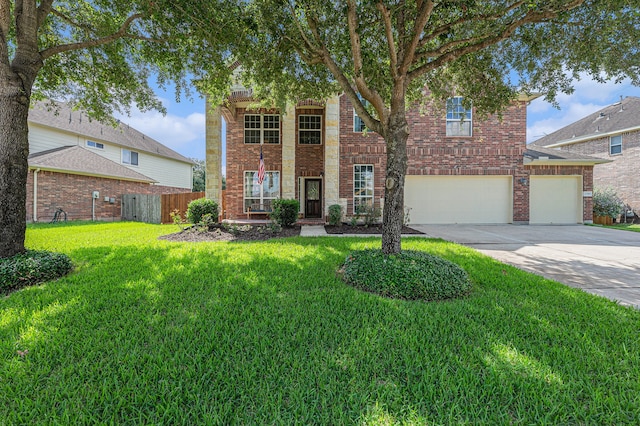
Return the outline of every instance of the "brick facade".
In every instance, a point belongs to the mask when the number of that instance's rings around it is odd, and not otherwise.
[[[640,163],[640,131],[622,133],[622,153],[611,155],[609,151],[609,136],[559,147],[562,150],[580,154],[584,154],[603,159],[612,160],[612,162],[598,165],[593,172],[593,186],[597,189],[613,188],[620,197],[636,211],[640,211],[640,175],[637,168]]]
[[[576,167],[562,166],[525,166],[523,160],[526,149],[526,101],[518,101],[504,111],[501,119],[492,115],[483,121],[473,117],[473,137],[446,137],[446,118],[444,112],[421,114],[416,107],[408,112],[410,134],[407,144],[408,164],[407,175],[474,176],[512,176],[513,221],[523,223],[529,222],[529,191],[528,182],[530,174],[562,175],[578,174],[583,176],[583,190],[590,191],[593,185],[593,166]],[[354,164],[374,165],[374,198],[376,207],[383,204],[386,161],[386,147],[383,138],[374,133],[354,132],[353,106],[347,96],[342,95],[337,99],[339,115],[337,124],[339,137],[338,159],[325,158],[325,125],[328,119],[325,109],[320,103],[299,106],[295,111],[295,137],[288,133],[287,138],[295,138],[295,173],[295,197],[298,198],[298,177],[323,177],[328,166],[337,167],[338,175],[337,194],[347,216],[352,215],[354,193],[353,182]],[[226,219],[247,219],[243,203],[244,171],[257,170],[260,150],[259,144],[244,144],[244,114],[272,113],[276,111],[248,111],[241,107],[235,107],[233,119],[227,121],[227,164]],[[298,128],[299,118],[301,114],[322,115],[322,145],[298,145]],[[283,144],[283,118],[280,122],[280,144],[263,144],[263,154],[267,171],[279,171],[282,185],[283,156],[288,140]],[[584,198],[584,220],[591,220],[591,198]],[[328,211],[325,204],[322,211]]]
[[[92,220],[92,191],[99,191],[100,197],[95,200],[95,214],[96,220],[116,221],[121,219],[121,198],[123,194],[160,194],[189,192],[189,189],[154,185],[146,183],[128,181],[47,171],[38,171],[37,176],[37,222],[50,222],[58,208],[62,208],[67,214],[67,220]],[[27,198],[26,205],[28,222],[33,222],[34,176],[34,170],[29,170],[27,182]],[[103,198],[108,196],[115,199],[113,204]]]

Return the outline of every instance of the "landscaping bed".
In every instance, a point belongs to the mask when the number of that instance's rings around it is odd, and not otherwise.
[[[328,234],[382,234],[382,224],[370,225],[367,226],[363,225],[352,225],[345,223],[341,225],[325,225],[325,229]],[[411,228],[407,226],[403,226],[402,230],[402,234],[408,234],[423,235],[424,233],[415,229]]]
[[[260,241],[275,238],[279,238],[299,236],[301,227],[297,226],[286,228],[273,227],[269,225],[225,225],[218,224],[210,226],[208,230],[199,230],[193,226],[178,232],[162,236],[158,239],[180,242],[222,241]]]

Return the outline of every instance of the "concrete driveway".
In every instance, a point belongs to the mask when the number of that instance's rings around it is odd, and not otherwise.
[[[588,292],[610,298],[623,304],[640,308],[640,233],[581,225],[563,226],[509,225],[410,225],[432,237],[444,239],[466,245],[501,261]]]

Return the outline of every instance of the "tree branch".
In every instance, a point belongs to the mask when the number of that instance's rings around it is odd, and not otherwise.
[[[378,1],[376,6],[380,13],[385,27],[385,32],[390,58],[390,68],[391,74],[393,79],[396,80],[398,76],[398,68],[397,70],[398,59],[395,41],[393,35],[391,18],[389,9],[381,2],[383,1]]]
[[[39,29],[43,24],[46,18],[49,14],[50,13],[52,8],[53,0],[41,0],[39,7],[38,5],[37,20],[37,25]]]
[[[526,24],[543,22],[556,17],[561,12],[570,10],[582,4],[585,0],[574,0],[558,9],[543,11],[529,11],[522,17],[510,23],[500,32],[478,37],[469,44],[447,52],[438,57],[432,61],[422,65],[408,73],[409,82],[429,71],[436,69],[447,63],[453,62],[464,55],[477,52],[489,46],[497,43],[510,37],[517,29]],[[426,53],[421,55],[423,57],[427,55]]]
[[[119,30],[114,33],[104,37],[92,40],[87,40],[82,42],[72,43],[51,47],[41,52],[41,57],[44,60],[54,55],[70,51],[99,46],[110,43],[118,39],[126,38],[139,39],[151,41],[153,40],[139,35],[130,34],[126,33],[134,21],[144,17],[144,14],[137,13],[128,17],[119,29]]]
[[[8,66],[9,62],[8,44],[11,19],[11,9],[10,0],[0,0],[0,36],[2,45],[0,47],[0,62],[3,67]]]
[[[399,72],[402,75],[406,75],[414,61],[415,53],[418,46],[426,25],[430,17],[434,7],[434,2],[429,0],[421,3],[415,23],[414,22],[413,34],[411,42],[403,46],[404,55]]]

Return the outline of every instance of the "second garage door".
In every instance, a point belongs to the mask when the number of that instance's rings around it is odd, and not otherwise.
[[[511,223],[513,218],[512,187],[512,176],[407,176],[405,183],[405,206],[409,208],[410,223],[419,224],[477,223],[478,224]]]
[[[530,224],[571,224],[582,223],[582,181],[580,176],[531,176],[530,181]]]

